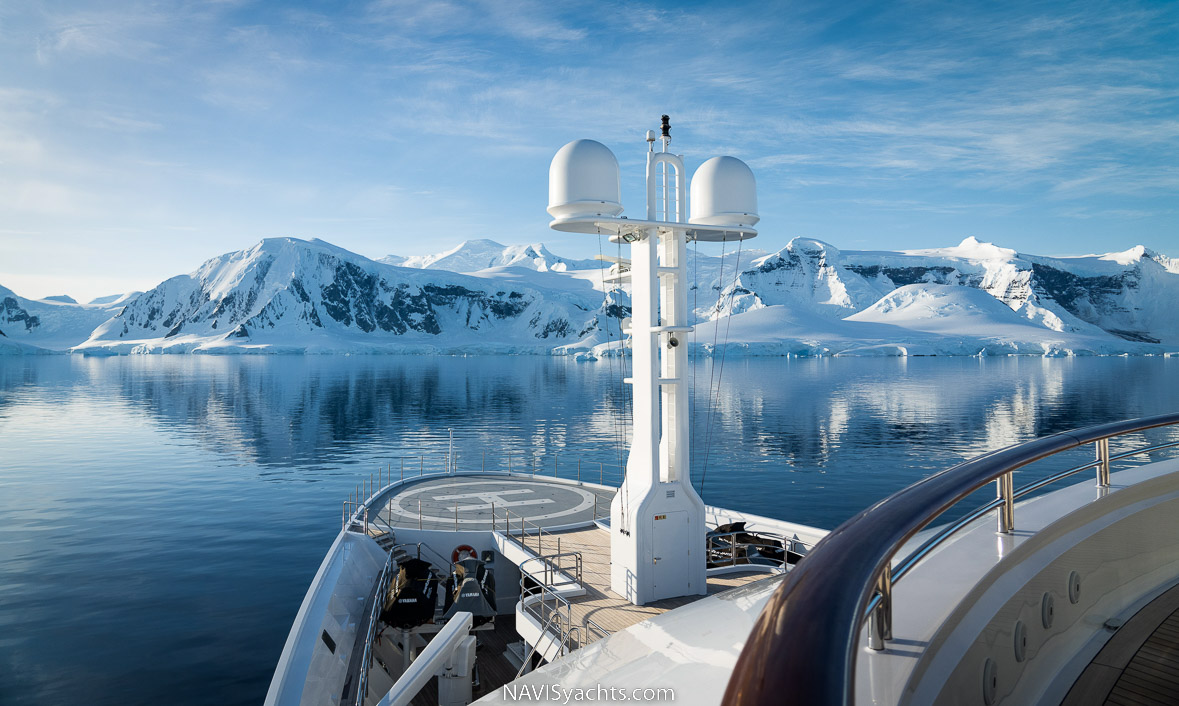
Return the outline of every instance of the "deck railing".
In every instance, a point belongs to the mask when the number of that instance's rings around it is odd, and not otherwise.
[[[811,549],[812,545],[796,538],[787,538],[782,535],[770,532],[741,530],[732,532],[722,533],[710,532],[706,538],[706,555],[709,567],[761,564],[785,568],[787,564],[785,553],[789,551],[804,555]],[[782,551],[784,555],[781,561],[760,554],[761,549]],[[763,541],[738,541],[739,535],[754,536]],[[748,555],[750,549],[760,552],[755,556]]]
[[[357,690],[354,702],[354,706],[363,706],[368,690],[368,684],[369,672],[372,665],[374,637],[380,613],[392,578],[392,569],[394,565],[392,553],[390,553],[379,577],[372,607],[367,617],[367,632],[362,656]]]
[[[401,484],[408,478],[477,473],[501,473],[505,470],[498,466],[488,469],[485,454],[477,470],[464,469],[459,466],[458,455],[448,456],[444,454],[438,468],[427,468],[426,461],[430,456],[399,457],[399,465],[391,462],[386,466],[380,466],[376,473],[371,473],[356,484],[343,505],[342,529],[354,528],[367,532],[371,521],[380,516],[375,512],[370,517],[368,511],[379,497],[395,485]],[[574,463],[566,464],[567,479],[604,485],[608,482],[620,484],[625,471],[624,467],[600,462],[585,464],[579,459]],[[539,475],[547,470],[538,458],[531,458],[532,464],[513,464],[511,454],[506,454],[506,471],[513,474]],[[610,516],[608,503],[600,508],[595,494],[594,520]],[[552,477],[560,479],[559,455],[553,455]],[[527,535],[539,537],[543,534],[535,524],[529,523]],[[462,506],[455,506],[455,530],[460,528],[459,512]],[[423,519],[419,507],[419,529],[423,528]],[[493,527],[498,516],[493,506]],[[518,524],[518,519],[511,519],[512,524]]]
[[[534,644],[520,667],[519,676],[526,671],[534,654],[539,651],[541,642],[548,636],[558,646],[562,655],[609,635],[609,631],[587,618],[579,625],[574,624],[572,613],[572,603],[560,593],[563,589],[580,587],[582,580],[582,556],[580,552],[567,552],[556,554],[532,557],[520,564],[520,584],[521,606],[524,612],[535,618],[541,629],[541,638]]]
[[[1097,426],[1053,435],[985,454],[913,484],[864,511],[831,532],[787,576],[761,613],[732,673],[724,699],[726,706],[778,704],[786,693],[796,703],[835,705],[853,703],[856,656],[862,627],[869,620],[870,648],[881,649],[892,636],[892,594],[894,586],[934,549],[958,531],[994,510],[1000,533],[1012,533],[1017,525],[1015,500],[1055,482],[1094,468],[1098,488],[1109,488],[1111,463],[1135,456],[1179,446],[1179,439],[1110,455],[1109,440],[1134,433],[1179,424],[1179,412]],[[907,541],[960,501],[994,481],[997,487],[997,499],[943,528],[894,566],[894,557]],[[1015,490],[1013,472],[1029,464],[1092,443],[1095,460],[1057,473]]]
[[[508,539],[527,551],[534,552],[537,556],[545,554],[546,545],[550,551],[561,555],[561,536],[550,531],[518,514],[512,512],[506,508],[496,508],[492,503],[491,512],[491,525],[494,530],[500,532]],[[595,505],[593,517],[595,521],[604,515],[599,514],[604,511],[607,518],[609,514],[609,506],[603,503],[599,506],[598,497],[595,493]],[[502,512],[502,522],[500,517]]]

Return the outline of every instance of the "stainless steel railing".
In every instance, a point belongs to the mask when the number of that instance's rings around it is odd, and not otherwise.
[[[787,538],[782,535],[770,532],[741,530],[727,533],[711,533],[707,535],[706,555],[710,568],[718,566],[731,566],[757,564],[785,567],[787,563],[785,557],[780,561],[766,556],[749,556],[747,551],[751,548],[756,550],[767,549],[785,552],[790,551],[800,554],[806,553],[814,546],[796,538]],[[737,541],[738,535],[751,535],[771,541],[763,542]]]
[[[527,551],[540,555],[545,553],[547,538],[547,548],[561,554],[561,536],[545,529],[537,523],[528,520],[521,515],[512,512],[506,508],[496,508],[493,503],[491,509],[491,523],[493,530],[500,532],[508,539]],[[609,516],[609,504],[599,505],[597,494],[594,494],[595,500],[593,520]],[[499,518],[502,511],[502,524]]]
[[[985,454],[915,483],[869,508],[829,533],[787,576],[763,610],[731,676],[724,700],[725,706],[777,704],[786,693],[797,703],[852,704],[856,658],[862,625],[869,620],[870,647],[879,648],[892,637],[892,590],[923,557],[963,528],[995,509],[1000,532],[1013,532],[1017,522],[1015,500],[1055,482],[1094,468],[1098,487],[1109,487],[1111,463],[1135,456],[1179,446],[1178,439],[1110,455],[1109,440],[1152,429],[1179,424],[1179,412],[1097,426],[1061,433]],[[894,567],[894,557],[908,540],[962,500],[990,483],[996,483],[997,499],[939,530]],[[1013,472],[1029,464],[1092,443],[1095,459],[1015,490]]]
[[[369,672],[372,665],[373,645],[378,619],[392,576],[393,559],[390,553],[379,577],[374,595],[373,605],[368,615],[367,634],[364,644],[357,690],[354,702],[355,706],[363,706],[365,698],[367,697]]]
[[[423,549],[435,558],[431,563],[440,567],[440,571],[444,566],[446,572],[454,572],[454,562],[444,557],[428,545],[422,542],[414,543],[402,543],[393,545],[390,549],[390,555],[396,554],[399,549],[406,549],[412,547],[415,549],[415,558],[420,559],[422,558]]]
[[[473,473],[477,471],[464,471],[458,468],[458,453],[452,455],[442,454],[442,472],[436,470],[426,473],[426,454],[399,458],[400,464],[396,472],[392,461],[386,466],[380,466],[376,473],[371,473],[354,486],[343,506],[342,528],[347,529],[351,524],[368,532],[367,510],[372,507],[376,499],[397,484],[403,483],[406,479],[406,461],[417,460],[417,474],[413,474],[415,464],[410,464],[408,478],[441,476],[458,473]],[[625,471],[625,467],[599,462],[587,465],[584,475],[584,482],[597,481],[599,485],[605,485],[607,480],[613,483],[620,483]],[[507,473],[537,475],[545,471],[539,458],[531,457],[528,463],[513,465],[512,454],[507,453]],[[583,461],[578,459],[575,465],[575,474],[567,471],[568,479],[583,482]],[[484,454],[477,472],[503,473],[503,469],[498,466],[488,471]],[[604,508],[604,515],[600,510],[595,496],[594,519],[609,515],[608,503]],[[559,479],[559,455],[553,454],[552,476]],[[532,536],[540,536],[539,528],[534,523],[528,523]],[[459,529],[460,523],[458,513],[462,507],[455,505],[455,530]],[[419,530],[423,525],[419,506]],[[597,465],[597,474],[593,473],[592,465]],[[493,506],[493,527],[496,513]],[[606,468],[611,468],[611,473],[607,476]]]
[[[566,552],[558,554],[532,557],[520,564],[520,604],[524,612],[534,617],[541,628],[542,638],[534,643],[521,666],[517,676],[524,673],[546,635],[558,645],[562,655],[610,634],[606,629],[586,617],[580,625],[574,625],[571,602],[559,593],[562,589],[578,587],[582,581],[582,557],[580,552]],[[535,568],[528,567],[536,562],[542,566]],[[566,559],[572,559],[572,565],[567,565]]]

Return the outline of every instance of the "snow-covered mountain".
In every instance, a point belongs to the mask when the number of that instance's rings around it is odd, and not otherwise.
[[[629,315],[629,298],[613,279],[602,284],[610,262],[559,257],[540,244],[503,246],[488,240],[470,241],[438,255],[373,261],[322,241],[279,238],[209,260],[195,272],[168,280],[148,292],[101,298],[87,305],[24,299],[0,288],[0,341],[93,353],[164,352],[360,352],[399,351],[573,353],[600,346],[617,352],[621,319]],[[689,249],[690,304],[699,328],[688,344],[702,351],[734,349],[759,354],[1068,354],[1165,353],[1179,351],[1179,318],[1171,310],[1179,297],[1179,262],[1140,246],[1124,252],[1076,257],[1047,257],[1024,254],[969,238],[955,247],[904,251],[847,251],[813,239],[797,238],[776,253],[702,244]],[[628,255],[627,249],[611,246],[608,256]],[[6,352],[34,351],[7,344]]]
[[[193,273],[172,278],[137,298],[74,350],[91,353],[204,352],[347,352],[408,351],[451,352],[548,352],[560,345],[580,342],[587,347],[598,342],[602,297],[586,282],[569,278],[509,282],[442,271],[426,271],[378,263],[323,241],[279,238],[265,240],[252,248],[209,260]]]
[[[1027,255],[969,238],[954,248],[903,251],[842,251],[819,241],[797,238],[780,251],[757,260],[727,287],[717,308],[720,314],[745,312],[775,305],[799,307],[824,316],[841,319],[871,307],[882,296],[907,285],[956,285],[982,290],[1035,324],[1059,332],[1098,335],[1103,331],[1127,341],[1179,345],[1179,318],[1171,312],[1171,302],[1179,301],[1179,275],[1172,260],[1140,246],[1122,253],[1056,258]]]
[[[38,348],[64,350],[85,341],[96,327],[118,312],[123,304],[80,305],[70,298],[54,297],[38,300],[31,300],[20,296],[0,285],[0,334],[9,341],[33,347],[29,349],[6,346],[9,353],[34,351]]]
[[[589,270],[601,268],[601,263],[594,260],[579,260],[560,257],[553,254],[543,244],[517,245],[506,246],[487,239],[465,241],[451,250],[432,255],[405,257],[391,255],[381,258],[378,262],[409,268],[442,270],[464,273],[475,272],[491,268],[510,267],[524,267],[544,272],[549,271],[562,272],[570,270]]]
[[[125,305],[143,293],[139,291],[125,292],[127,293],[108,295],[95,298],[88,302],[88,306],[94,306],[115,307]]]

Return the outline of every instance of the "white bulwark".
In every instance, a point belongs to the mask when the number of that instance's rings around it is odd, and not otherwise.
[[[625,479],[611,504],[611,590],[637,605],[680,596],[706,594],[705,507],[691,484],[688,431],[688,334],[692,331],[687,304],[686,244],[689,239],[711,241],[740,240],[757,235],[752,226],[758,222],[755,183],[749,167],[733,157],[718,157],[703,163],[693,179],[691,194],[700,205],[689,218],[687,181],[682,157],[667,152],[671,131],[664,115],[661,136],[648,131],[647,210],[645,221],[621,217],[618,163],[610,149],[592,140],[577,140],[560,149],[550,165],[550,226],[559,231],[607,234],[613,241],[631,244],[633,403],[634,426]],[[662,143],[662,151],[655,151],[655,141]]]

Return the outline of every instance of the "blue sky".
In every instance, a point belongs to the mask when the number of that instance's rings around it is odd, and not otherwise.
[[[796,235],[818,238],[845,249],[897,249],[954,245],[968,235],[1038,255],[1120,251],[1139,244],[1179,257],[1179,3],[1087,2],[698,3],[542,2],[532,0],[324,2],[47,2],[0,4],[0,283],[30,298],[66,292],[80,299],[156,284],[213,256],[274,236],[320,237],[370,257],[437,252],[468,238],[487,237],[507,243],[543,241],[558,252],[589,256],[598,244],[547,229],[547,166],[555,150],[571,139],[590,136],[611,146],[622,164],[626,212],[642,213],[643,133],[671,114],[674,150],[685,155],[689,170],[716,153],[747,160],[758,178],[762,236],[750,246],[777,250]]]

